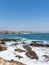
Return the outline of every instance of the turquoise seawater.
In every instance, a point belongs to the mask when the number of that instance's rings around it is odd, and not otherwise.
[[[7,38],[11,39],[22,38],[30,39],[35,40],[42,40],[49,41],[49,34],[44,33],[42,34],[0,34],[0,39],[5,38],[3,39]]]

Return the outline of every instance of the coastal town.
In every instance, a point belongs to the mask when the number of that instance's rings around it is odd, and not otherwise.
[[[17,31],[19,32],[13,31],[0,31],[0,34],[32,34],[32,32],[28,31]]]

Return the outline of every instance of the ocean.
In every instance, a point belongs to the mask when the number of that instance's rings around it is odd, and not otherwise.
[[[49,33],[42,33],[44,34],[40,33],[42,34],[0,34],[0,39],[4,38],[3,39],[9,38],[10,39],[23,38],[34,40],[40,40],[49,41]]]
[[[0,61],[2,57],[2,61],[4,59],[4,60],[8,60],[8,61],[14,60],[14,61],[17,61],[26,64],[26,65],[49,65],[49,34],[44,33],[44,34],[0,34],[0,39],[4,39],[5,40],[5,39],[8,39],[9,40],[9,39],[12,39],[12,40],[9,41],[3,41],[4,42],[0,41]],[[32,46],[31,43],[35,43],[33,41],[36,41],[39,45],[38,46],[35,45],[35,46]],[[21,50],[21,51],[24,50],[24,52],[21,52],[19,50]],[[16,41],[13,41],[13,39],[16,39]],[[25,47],[27,47],[28,50],[27,51]],[[22,58],[17,57],[19,56],[22,57]],[[5,50],[3,50],[4,48],[6,48]],[[43,44],[44,46],[41,46]],[[47,47],[47,44],[48,44],[48,47]],[[28,53],[28,50],[29,50],[29,53]],[[35,53],[35,56],[34,56],[34,53]],[[35,58],[38,57],[38,59]],[[2,64],[3,62],[1,62]],[[17,51],[14,51],[17,50]],[[27,55],[26,52],[27,52]],[[30,49],[32,49],[30,50]],[[30,55],[28,56],[28,55]],[[2,43],[1,43],[2,42]],[[40,46],[39,46],[40,45]],[[45,45],[46,45],[46,46]],[[2,48],[2,49],[1,49]],[[30,53],[31,53],[31,54]],[[32,53],[33,53],[33,54]],[[5,62],[6,63],[6,62]],[[10,63],[10,62],[9,62]],[[11,65],[11,64],[10,65]]]

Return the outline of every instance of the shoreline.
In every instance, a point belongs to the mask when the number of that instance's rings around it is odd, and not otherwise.
[[[4,65],[9,65],[7,64],[12,65],[12,64],[15,65],[13,64],[17,65],[39,65],[37,64],[42,65],[40,64],[46,65],[44,64],[48,65],[49,63],[49,51],[48,53],[49,49],[49,45],[48,47],[44,45],[44,47],[42,43],[41,45],[39,41],[38,45],[37,42],[34,41],[33,43],[33,41],[30,43],[25,42],[21,41],[23,42],[17,41],[9,41],[11,42],[7,41],[1,41],[0,44],[0,62],[2,65],[6,64]],[[6,61],[5,62],[5,60],[6,60]],[[43,63],[42,64],[42,62],[43,62]],[[28,63],[29,63],[30,64],[28,64]]]
[[[17,37],[13,37],[13,40],[12,38],[11,40],[12,36],[8,36],[7,34],[7,37],[4,33],[3,37],[1,34],[0,39],[0,61],[1,65],[5,65],[3,64],[8,65],[49,65],[49,51],[48,53],[49,49],[49,42],[45,40],[46,41],[42,40],[35,40],[31,39],[33,40],[25,38],[24,38],[20,36],[21,37],[17,36],[19,37],[15,36]],[[1,38],[2,38],[2,39],[1,40]]]
[[[43,46],[42,47],[43,43],[42,45],[39,43],[39,46],[36,41],[32,42],[29,44],[27,42],[23,42],[22,40],[22,42],[18,41],[9,41],[11,42],[7,41],[1,41],[0,44],[0,62],[2,65],[6,64],[4,65],[9,65],[7,64],[12,65],[12,64],[15,65],[13,64],[18,65],[38,65],[38,63],[41,64],[46,65],[44,64],[48,65],[49,63],[49,53],[48,50],[49,52],[49,47]],[[35,45],[34,46],[34,44],[35,44]],[[42,64],[42,62],[43,62],[43,63]]]

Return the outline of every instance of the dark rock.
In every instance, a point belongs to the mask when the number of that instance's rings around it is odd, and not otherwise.
[[[4,47],[0,46],[0,51],[8,50],[5,48],[7,47]]]
[[[5,41],[1,41],[0,45],[1,44],[5,44]]]
[[[24,41],[23,44],[26,44]]]
[[[43,44],[45,43],[41,44],[43,43],[32,42],[30,45],[30,46],[41,47],[49,47],[49,44]]]
[[[23,45],[23,49],[24,48],[28,51],[32,50],[30,46],[28,45]]]
[[[23,58],[22,56],[18,55],[16,57],[20,58],[18,59]]]
[[[17,41],[17,39],[9,39],[5,38],[7,39],[1,39],[1,41]]]
[[[46,44],[45,47],[49,47],[49,44]]]
[[[26,51],[19,48],[14,50],[17,52],[24,52]]]
[[[27,51],[26,54],[26,56],[32,59],[34,59],[38,60],[38,58],[37,54],[33,51]]]
[[[45,55],[42,56],[46,58],[44,59],[46,62],[49,61],[49,56]]]
[[[42,56],[48,58],[48,56],[46,55],[44,55]]]
[[[25,53],[27,57],[31,58],[32,59],[37,59],[38,61],[38,57],[37,54],[33,51],[32,50],[30,46],[28,45],[24,45],[22,46],[26,49],[26,53]]]

